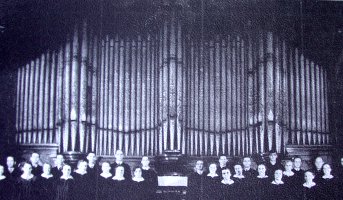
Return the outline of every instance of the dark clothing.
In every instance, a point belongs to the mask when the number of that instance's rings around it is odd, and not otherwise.
[[[24,179],[20,177],[17,180],[15,187],[15,193],[16,191],[15,198],[17,200],[37,200],[38,196],[37,183],[37,179],[34,175],[34,177],[28,180]]]
[[[98,180],[97,189],[98,199],[101,200],[106,200],[110,199],[111,195],[110,193],[111,191],[111,184],[113,180],[112,181],[112,177],[105,178],[105,177],[99,175],[97,179]]]
[[[296,196],[300,193],[299,189],[301,185],[298,185],[297,181],[297,176],[295,174],[292,176],[288,176],[284,174],[282,179],[285,184],[285,191],[287,194],[289,198],[287,199],[295,199],[300,198]]]
[[[35,167],[31,164],[32,165],[32,169],[31,173],[35,176],[37,177],[41,175],[43,172],[42,166],[39,166],[39,165]]]
[[[152,169],[146,170],[142,169],[142,176],[147,182],[147,191],[151,197],[155,197],[158,184],[158,179],[156,171]]]
[[[125,167],[124,168],[124,176],[126,180],[130,180],[132,179],[131,170],[130,166],[128,164],[124,163],[124,162],[119,165],[115,162],[112,164],[111,165],[111,172],[114,176],[115,175],[115,171],[116,167],[121,166]]]
[[[39,199],[52,200],[55,198],[54,195],[56,193],[55,188],[55,181],[54,177],[47,178],[40,176],[37,179],[37,188],[39,192]]]
[[[318,186],[316,185],[310,188],[304,187],[303,185],[302,190],[303,190],[302,193],[302,199],[305,200],[315,200],[320,199],[318,192]]]
[[[232,178],[235,182],[237,187],[237,191],[235,192],[239,195],[237,195],[237,199],[241,200],[250,199],[251,197],[251,192],[246,192],[252,190],[252,188],[249,188],[250,183],[248,179],[244,178],[240,178],[232,177]]]
[[[287,193],[286,192],[286,188],[285,184],[276,184],[270,183],[269,188],[269,195],[268,199],[277,200],[284,200],[288,199]]]
[[[284,168],[282,164],[278,161],[273,165],[269,162],[266,163],[266,174],[270,177],[274,177],[275,170],[279,169],[284,170]]]
[[[6,177],[5,179],[0,180],[0,199],[3,200],[12,200],[13,196],[12,196],[14,193],[13,194],[14,188],[13,182]]]
[[[111,196],[111,200],[129,200],[131,199],[130,192],[128,189],[129,187],[130,189],[131,181],[127,180],[128,179],[122,180],[113,180],[112,178],[111,187],[111,193],[110,191]]]
[[[187,198],[189,200],[197,200],[202,199],[203,195],[203,191],[204,181],[205,175],[204,174],[200,175],[198,173],[194,172],[189,175],[188,176],[188,181]]]
[[[314,176],[313,182],[318,183],[316,182],[320,182],[319,181],[322,177],[324,174],[322,169],[319,170],[315,169],[314,172],[315,178]]]
[[[8,180],[13,182],[14,183],[18,178],[19,176],[20,178],[21,172],[19,168],[14,168],[12,172],[10,172],[8,168],[5,168],[4,170],[4,174]]]
[[[233,184],[226,184],[220,183],[218,199],[223,200],[229,200],[236,199],[239,194],[237,194],[237,188],[238,184],[234,182]]]
[[[334,178],[329,179],[325,179],[323,178],[319,179],[317,184],[318,186],[318,190],[320,194],[322,200],[326,200],[339,199],[338,192],[338,179],[334,177]]]
[[[85,200],[92,200],[94,199],[93,194],[94,196],[94,191],[92,195],[92,191],[91,184],[96,181],[94,180],[92,180],[90,176],[87,173],[83,175],[82,175],[75,172],[71,175],[74,179],[75,180],[74,193],[76,199]]]
[[[269,177],[263,178],[258,178],[258,176],[255,180],[255,191],[256,199],[260,200],[264,200],[268,199],[268,193],[265,191],[268,191],[269,186],[271,183],[271,179]]]
[[[292,171],[294,172],[296,180],[296,185],[300,187],[304,182],[304,172],[305,174],[304,170],[300,169],[301,170],[297,170],[293,169]]]
[[[132,181],[131,182],[131,187],[130,185],[131,193],[131,199],[134,200],[145,200],[154,199],[153,197],[152,199],[148,192],[147,188],[148,182],[145,180],[140,182]]]
[[[67,179],[67,180],[59,178],[56,182],[56,191],[55,200],[78,200],[74,198],[74,189],[75,183],[74,179]]]
[[[250,168],[249,170],[243,170],[243,174],[245,177],[245,178],[250,180],[255,179],[258,175],[257,171],[253,169]]]
[[[219,199],[219,192],[221,181],[220,177],[218,175],[217,177],[205,176],[204,181],[204,199],[209,200],[215,200]]]
[[[54,177],[55,179],[59,179],[62,175],[62,169],[63,167],[60,168],[54,167],[52,168],[51,169],[51,173]]]

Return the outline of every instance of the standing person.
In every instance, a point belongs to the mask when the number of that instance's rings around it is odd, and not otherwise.
[[[0,199],[5,200],[11,200],[12,198],[13,185],[9,179],[4,175],[4,166],[0,165]]]
[[[243,176],[244,174],[245,178],[250,179],[254,179],[258,174],[255,170],[251,168],[251,164],[252,162],[250,157],[244,157],[243,160]]]
[[[226,156],[225,155],[221,155],[219,158],[218,163],[219,161],[219,166],[217,170],[217,174],[221,177],[219,178],[222,178],[222,173],[221,173],[223,169],[229,168],[228,164],[228,160]]]
[[[204,163],[202,160],[198,160],[195,165],[194,170],[191,174],[188,175],[188,180],[187,199],[190,200],[198,200],[203,198],[203,194],[204,174]]]
[[[297,189],[301,186],[297,185],[297,178],[294,172],[293,171],[293,163],[291,160],[287,160],[286,162],[285,160],[285,171],[283,171],[283,180],[285,184],[286,188],[286,192],[288,193],[292,200],[293,199],[297,197],[293,196],[297,194]]]
[[[34,152],[31,155],[30,159],[30,163],[32,167],[32,174],[37,177],[41,175],[43,171],[41,164],[40,157],[40,155],[38,153]]]
[[[221,181],[219,193],[219,199],[228,200],[235,199],[240,194],[237,194],[237,185],[234,180],[231,179],[231,173],[229,169],[227,168],[225,168],[221,170],[223,179]]]
[[[22,164],[21,162],[20,169],[22,170],[22,174],[17,180],[15,187],[15,199],[18,200],[37,200],[38,195],[36,181],[37,183],[37,179],[32,173],[32,168],[31,164],[27,162],[23,162]]]
[[[320,199],[318,195],[318,187],[316,183],[314,182],[313,181],[315,177],[314,173],[310,171],[306,171],[304,175],[304,177],[305,183],[304,183],[302,188],[303,190],[302,195],[302,199],[305,200],[313,200]]]
[[[100,170],[98,165],[97,162],[97,158],[94,152],[90,152],[89,154],[88,152],[87,158],[86,156],[88,163],[87,169],[87,173],[88,175],[90,180],[95,180],[89,183],[90,189],[89,195],[90,195],[89,199],[95,199],[97,185],[98,181],[96,181],[96,178],[98,178],[98,174],[99,174],[101,170]]]
[[[107,162],[103,162],[101,166],[102,172],[97,179],[98,180],[97,189],[98,199],[101,200],[108,200],[110,197],[110,188],[112,180],[112,176],[110,164]]]
[[[220,181],[221,181],[220,177],[217,173],[217,167],[216,163],[211,163],[209,166],[209,172],[205,178],[204,183],[204,199],[217,199],[219,198],[218,194],[220,186]]]
[[[88,166],[87,162],[83,160],[79,160],[77,166],[77,168],[72,175],[75,181],[74,193],[76,198],[82,200],[92,200],[92,192],[91,183],[95,181],[95,180],[90,177],[87,172],[87,166]]]
[[[125,171],[124,167],[120,165],[115,169],[115,175],[112,179],[111,188],[111,194],[112,200],[130,200],[131,197],[129,193],[128,189],[130,186],[130,180],[126,179],[125,176]]]
[[[338,189],[338,181],[336,177],[331,174],[332,169],[330,165],[327,163],[323,165],[323,173],[324,175],[318,179],[318,185],[319,191],[323,191],[321,193],[321,199],[325,200],[338,199],[339,199],[339,196],[336,194],[339,192]]]
[[[43,173],[39,176],[37,178],[37,185],[39,192],[39,199],[53,200],[54,198],[55,191],[53,190],[55,189],[54,180],[55,180],[52,174],[51,173],[51,165],[47,163],[44,163],[43,166]]]
[[[13,156],[8,156],[6,159],[6,167],[4,173],[4,174],[8,179],[10,181],[14,183],[16,179],[20,176],[20,168],[19,170],[16,166],[16,162]]]
[[[63,155],[59,154],[56,157],[55,164],[55,168],[54,166],[51,170],[52,175],[56,178],[58,179],[59,178],[62,176],[62,170],[65,163],[64,164],[64,159]]]
[[[140,167],[136,167],[135,169],[134,167],[134,175],[131,182],[131,195],[132,193],[131,199],[136,200],[147,200],[152,199],[152,198],[149,193],[148,188],[148,183],[142,176],[142,170]]]
[[[237,163],[234,167],[235,174],[234,174],[232,179],[237,183],[237,194],[239,194],[239,199],[249,199],[249,196],[247,192],[246,193],[248,183],[244,175],[243,174],[243,170],[242,165]]]
[[[158,184],[158,180],[156,171],[150,167],[150,161],[148,157],[147,156],[143,156],[141,162],[142,168],[142,177],[146,180],[148,185],[147,185],[149,196],[152,198],[156,197],[155,196]]]
[[[274,173],[274,179],[271,183],[269,187],[269,199],[287,199],[287,197],[288,193],[286,193],[286,187],[282,179],[283,175],[282,169],[276,169]]]
[[[71,175],[71,168],[69,165],[65,164],[62,169],[62,175],[61,177],[57,179],[56,186],[56,191],[55,200],[77,200],[77,198],[74,198],[74,191],[75,183],[73,178]]]
[[[319,180],[321,176],[322,177],[324,174],[322,169],[324,162],[322,157],[317,157],[315,160],[314,166],[315,164],[314,176],[315,176],[314,181],[316,184]]]
[[[274,175],[275,170],[279,169],[283,169],[283,167],[281,163],[278,159],[278,155],[276,151],[273,150],[269,152],[269,159],[266,165],[267,170],[267,174],[269,177],[273,177]]]
[[[266,168],[265,164],[259,164],[257,170],[258,168],[258,175],[255,180],[255,190],[256,198],[260,200],[263,200],[268,198],[268,196],[266,192],[268,189],[270,182],[271,184],[271,179],[266,174]]]
[[[304,182],[304,170],[302,168],[302,161],[300,157],[295,157],[294,160],[293,165],[294,163],[294,167],[292,171],[294,172],[296,180],[296,186],[298,187],[302,186],[302,185]]]
[[[131,175],[131,169],[129,165],[124,162],[123,161],[124,155],[122,150],[116,150],[115,157],[115,161],[111,166],[112,170],[112,174],[115,174],[115,170],[118,166],[122,166],[124,168],[125,172],[125,177],[127,180],[131,180],[132,176]]]

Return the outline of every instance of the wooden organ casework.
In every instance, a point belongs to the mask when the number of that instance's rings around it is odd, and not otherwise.
[[[53,149],[54,153],[71,151],[84,152],[94,151],[98,156],[113,157],[116,149],[122,149],[127,157],[154,156],[160,155],[166,150],[178,150],[186,156],[217,156],[221,154],[236,156],[260,154],[273,149],[284,155],[319,148],[330,148],[330,136],[328,122],[328,85],[326,69],[303,54],[301,48],[291,45],[285,36],[274,31],[261,29],[242,32],[235,31],[198,37],[194,37],[178,17],[173,15],[165,20],[156,32],[130,36],[116,33],[115,29],[98,31],[86,19],[76,24],[73,30],[58,48],[50,49],[18,68],[17,74],[16,127],[16,141],[24,149]]]

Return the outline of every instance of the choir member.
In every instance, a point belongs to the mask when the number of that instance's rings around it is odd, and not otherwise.
[[[102,199],[107,200],[110,198],[110,191],[111,181],[112,183],[111,177],[113,176],[111,172],[111,167],[109,163],[107,162],[103,162],[101,166],[102,172],[98,178],[98,183],[97,187],[98,191],[97,193],[99,197],[98,199]]]
[[[23,162],[22,164],[21,162],[20,169],[22,170],[22,174],[17,180],[15,187],[15,192],[16,200],[36,200],[38,195],[37,187],[36,183],[37,179],[32,173],[32,168],[31,164],[27,162]]]
[[[219,197],[218,195],[220,183],[221,180],[220,177],[217,173],[217,167],[216,163],[211,163],[209,166],[209,172],[205,178],[204,181],[204,199],[218,199]]]
[[[247,180],[243,174],[243,169],[241,164],[237,164],[233,166],[235,167],[234,168],[235,174],[234,174],[232,179],[237,183],[237,193],[241,200],[242,199],[249,199],[250,197],[250,193],[247,193],[248,186],[252,180],[252,179]],[[249,189],[250,191],[250,188]]]
[[[243,174],[243,170],[241,165],[240,164],[236,164],[234,167],[235,173],[233,176],[233,179],[237,182],[241,182],[241,179],[242,181],[245,177]]]
[[[125,170],[123,166],[121,165],[119,165],[115,170],[115,175],[112,179],[111,188],[111,194],[112,200],[128,200],[131,198],[129,194],[127,189],[129,188],[130,184],[130,180],[126,179],[125,176]]]
[[[251,158],[249,157],[244,157],[243,160],[243,174],[245,177],[245,178],[249,179],[253,179],[257,176],[257,172],[253,169],[251,167]]]
[[[11,200],[12,198],[13,184],[9,180],[4,174],[4,166],[0,165],[0,199],[5,200]]]
[[[50,200],[54,199],[54,196],[51,194],[55,194],[55,190],[54,192],[55,187],[54,182],[54,178],[52,174],[51,173],[51,165],[47,163],[44,163],[43,166],[43,173],[39,176],[37,178],[37,186],[39,190],[39,199],[43,199]]]
[[[146,180],[148,184],[147,188],[148,190],[149,196],[154,197],[155,195],[158,183],[158,180],[156,171],[154,169],[150,168],[150,161],[148,157],[147,156],[143,156],[141,161],[142,169],[142,177]]]
[[[343,199],[343,157],[340,158],[340,163],[337,169],[337,173],[336,173],[337,175],[338,183],[337,187],[338,193],[337,192],[338,198],[336,199]]]
[[[314,182],[318,182],[318,181],[320,178],[321,177],[324,175],[323,172],[322,167],[324,163],[323,158],[321,157],[317,157],[315,160],[315,168],[314,175],[315,177]]]
[[[220,185],[219,199],[228,200],[234,199],[237,198],[237,185],[234,180],[231,179],[231,173],[229,169],[228,168],[224,168],[223,170],[222,168],[222,176],[223,178]]]
[[[131,169],[129,165],[124,162],[123,161],[124,155],[122,150],[117,150],[115,154],[115,161],[111,166],[112,170],[112,174],[115,174],[114,171],[118,166],[122,166],[124,168],[125,172],[125,177],[127,180],[131,180],[132,176],[131,178]]]
[[[283,167],[281,163],[281,162],[278,161],[278,155],[276,151],[270,151],[269,154],[269,160],[266,165],[267,170],[267,174],[269,177],[273,177],[274,175],[275,170],[280,169],[284,168]]]
[[[86,161],[84,160],[79,160],[77,166],[77,168],[72,175],[75,181],[75,185],[74,189],[75,197],[79,199],[86,200],[92,200],[92,194],[91,194],[93,190],[92,191],[91,184],[93,182],[95,182],[95,180],[91,178],[87,172],[87,167],[88,165]]]
[[[187,199],[192,200],[198,200],[203,198],[203,193],[204,175],[204,163],[202,160],[198,160],[195,165],[194,170],[191,174],[188,175],[188,182]]]
[[[97,163],[97,158],[94,152],[89,152],[86,158],[88,162],[87,171],[87,173],[90,179],[92,180],[96,180],[97,176],[98,175],[100,170],[99,167]],[[97,186],[97,181],[92,181],[90,184],[90,190],[91,199],[95,199],[96,190]]]
[[[296,190],[301,187],[299,186],[301,185],[297,185],[297,178],[295,174],[292,170],[293,170],[293,163],[291,160],[287,160],[286,162],[285,160],[285,170],[283,173],[283,180],[285,184],[286,188],[286,191],[292,199],[297,198],[292,196],[296,195],[300,192]]]
[[[294,167],[292,171],[294,172],[296,179],[296,186],[301,186],[303,184],[304,180],[304,170],[302,170],[302,161],[300,157],[295,157],[294,160],[293,165],[294,163]]]
[[[16,166],[16,162],[13,156],[8,156],[6,159],[6,167],[4,173],[4,174],[8,179],[9,180],[14,183],[16,179],[20,176],[20,168],[19,170]]]
[[[255,190],[256,198],[260,200],[269,198],[266,192],[271,181],[270,182],[270,178],[267,174],[266,176],[266,168],[265,164],[259,164],[257,168],[258,170],[258,175],[255,180],[255,185],[256,189]]]
[[[131,199],[136,200],[144,200],[153,199],[149,194],[147,188],[148,190],[148,183],[142,176],[142,170],[140,167],[136,167],[135,169],[134,167],[134,175],[132,179],[131,186],[132,196],[131,194]]]
[[[79,199],[74,197],[74,192],[75,182],[72,176],[71,175],[71,168],[69,165],[65,164],[62,169],[62,176],[57,180],[56,185],[56,191],[55,200],[76,200]]]
[[[284,182],[282,180],[283,174],[282,169],[276,169],[274,173],[274,179],[269,186],[269,199],[288,199],[287,193]]]
[[[56,156],[55,165],[56,166],[51,169],[51,172],[55,178],[60,178],[62,175],[62,170],[65,163],[64,164],[64,159],[63,155],[59,154]]]
[[[305,182],[303,185],[302,190],[303,188],[302,199],[305,200],[311,200],[320,199],[319,196],[318,191],[318,187],[316,183],[314,182],[313,181],[315,177],[314,173],[310,171],[306,171],[304,175],[304,178]]]
[[[32,167],[32,174],[37,177],[41,175],[43,171],[41,164],[40,157],[40,155],[38,153],[34,152],[31,155],[30,159],[30,163]]]
[[[228,160],[226,156],[224,155],[223,155],[219,157],[219,166],[217,170],[217,174],[222,178],[221,174],[222,175],[221,171],[224,169],[229,168],[228,164]]]
[[[323,171],[324,175],[318,179],[318,182],[319,192],[321,192],[321,199],[325,200],[329,200],[338,198],[337,194],[338,190],[337,189],[338,181],[331,173],[332,170],[330,165],[326,163],[326,164],[323,165]]]
[[[341,157],[340,160],[340,162],[335,174],[336,174],[339,179],[343,180],[343,157]]]

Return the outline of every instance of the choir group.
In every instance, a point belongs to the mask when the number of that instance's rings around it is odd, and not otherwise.
[[[144,156],[141,161],[141,167],[137,167],[133,169],[133,175],[131,175],[131,169],[129,165],[123,161],[123,151],[117,150],[115,154],[116,159],[114,163],[103,162],[99,167],[95,153],[89,153],[86,160],[79,160],[74,171],[70,165],[65,163],[63,155],[57,155],[54,168],[48,163],[40,164],[39,153],[32,153],[30,160],[20,163],[17,169],[15,161],[12,156],[7,156],[5,167],[0,164],[0,200],[7,200],[79,200],[136,200],[155,199],[155,195],[157,184],[157,174],[149,165],[150,162],[148,157]]]
[[[113,200],[157,199],[156,195],[157,183],[157,173],[149,166],[150,162],[148,157],[144,156],[141,161],[141,167],[135,167],[131,173],[131,167],[123,161],[124,156],[122,150],[117,150],[115,154],[116,159],[114,163],[103,162],[99,167],[95,153],[89,153],[86,160],[79,160],[74,171],[70,165],[65,163],[63,155],[57,155],[54,167],[47,163],[41,164],[39,153],[33,153],[28,161],[22,162],[17,166],[14,157],[8,156],[4,165],[0,165],[0,200],[36,200],[40,199],[51,200],[92,200],[96,199]],[[278,161],[276,152],[270,152],[268,162],[258,164],[257,170],[252,169],[252,161],[250,157],[244,157],[241,162],[230,164],[226,156],[220,156],[219,163],[209,163],[207,172],[201,159],[197,161],[193,172],[188,177],[187,199],[195,200],[257,199],[257,200],[272,199],[343,199],[341,194],[343,182],[343,157],[341,161],[341,167],[333,174],[330,164],[324,162],[320,156],[315,159],[315,171],[302,171],[302,159],[298,157],[291,160],[286,160],[283,165]]]
[[[291,160],[286,160],[283,165],[278,161],[276,152],[270,152],[268,162],[258,164],[257,170],[252,169],[252,161],[250,157],[244,157],[239,163],[229,164],[227,156],[220,156],[219,161],[219,165],[216,163],[209,163],[208,172],[204,173],[204,163],[201,159],[197,161],[193,172],[188,178],[188,182],[187,199],[197,200],[202,199],[210,200],[249,199],[264,200],[262,199],[285,200],[328,200],[343,199],[342,193],[343,187],[343,157],[341,160],[341,166],[333,175],[330,164],[324,162],[322,157],[316,157],[314,164],[316,169],[305,171],[302,168],[302,161],[299,156]]]

